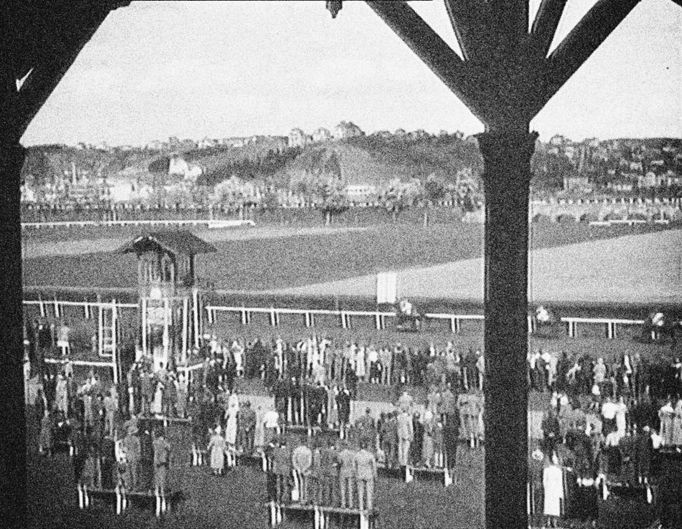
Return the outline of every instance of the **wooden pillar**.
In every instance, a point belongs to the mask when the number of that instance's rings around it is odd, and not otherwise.
[[[20,175],[25,157],[24,147],[5,136],[0,144],[0,270],[0,290],[4,299],[0,313],[0,352],[0,368],[2,375],[0,386],[0,423],[6,433],[0,446],[0,466],[3,475],[0,481],[0,517],[3,527],[20,527],[25,524],[26,508],[26,426],[23,366],[22,294],[20,202]]]
[[[528,433],[527,428],[527,408],[528,402],[526,368],[528,323],[527,308],[528,211],[530,176],[530,160],[538,134],[515,130],[483,133],[477,136],[484,162],[485,218],[485,276],[484,280],[485,328],[484,336],[485,352],[485,476],[486,483],[485,504],[486,528],[528,529],[526,491]]]

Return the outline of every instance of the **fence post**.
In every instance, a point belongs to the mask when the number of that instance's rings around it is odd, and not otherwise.
[[[612,321],[608,321],[610,322],[607,322],[607,339],[614,339],[616,336],[616,323]]]
[[[309,328],[314,326],[314,316],[311,312],[307,311],[304,313],[305,319],[305,326]]]
[[[270,324],[275,327],[279,326],[279,315],[277,310],[273,307],[271,307],[270,312]]]
[[[39,306],[40,316],[41,318],[45,318],[46,316],[45,306],[41,296],[39,294]]]
[[[58,301],[55,294],[54,301],[54,308],[55,318],[59,319],[61,317],[60,314],[60,310]]]

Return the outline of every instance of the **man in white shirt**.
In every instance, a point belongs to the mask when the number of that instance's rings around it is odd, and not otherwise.
[[[263,417],[264,437],[264,445],[268,445],[275,436],[277,432],[279,419],[279,414],[274,410],[270,409],[265,413]]]
[[[615,417],[618,410],[617,405],[607,396],[606,399],[602,406],[601,411],[603,422],[602,432],[606,436],[613,431],[616,430],[616,424]]]

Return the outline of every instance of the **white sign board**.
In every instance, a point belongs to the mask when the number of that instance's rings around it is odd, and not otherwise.
[[[394,304],[397,299],[397,274],[394,272],[382,272],[377,274],[377,304],[384,304],[382,303]]]

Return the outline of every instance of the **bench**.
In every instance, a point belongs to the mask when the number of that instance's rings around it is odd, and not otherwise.
[[[134,505],[144,509],[154,508],[155,514],[157,518],[175,508],[186,498],[182,491],[175,491],[169,492],[164,495],[159,495],[153,492],[131,491],[126,491],[122,488],[110,489],[87,488],[78,486],[79,508],[83,509],[89,507],[93,500],[98,500],[111,505],[115,505],[117,514],[123,514],[129,506]]]
[[[299,519],[312,520],[314,529],[327,529],[331,527],[330,523],[332,519],[341,521],[341,527],[346,527],[346,522],[351,521],[353,525],[359,529],[375,529],[377,526],[378,514],[378,510],[366,511],[361,511],[357,509],[351,509],[327,506],[319,506],[308,504],[295,503],[285,504],[278,504],[272,501],[268,504],[270,511],[270,521],[272,528],[280,525],[287,517]]]

